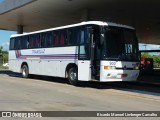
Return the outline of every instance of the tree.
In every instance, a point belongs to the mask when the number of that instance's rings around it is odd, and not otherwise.
[[[146,58],[152,58],[154,57],[147,52],[143,53],[142,56],[144,56]]]
[[[2,55],[3,46],[0,46],[0,52]]]
[[[3,63],[7,63],[8,61],[8,53],[9,52],[5,51],[3,53]]]
[[[153,58],[154,62],[158,64],[158,68],[160,65],[160,56],[156,55],[157,56],[153,56]]]
[[[8,51],[3,51],[3,46],[0,46],[0,64],[2,64],[8,62]]]

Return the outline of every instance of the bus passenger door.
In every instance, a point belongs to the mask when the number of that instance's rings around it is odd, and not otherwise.
[[[85,32],[81,31],[81,40],[80,38],[81,43],[79,47],[79,53],[78,70],[78,79],[81,80],[86,80],[84,81],[93,80],[100,80],[100,28],[94,28],[88,27]],[[84,39],[86,41],[83,41],[83,37]]]
[[[100,28],[96,27],[92,30],[91,37],[91,74],[92,72],[91,76],[93,80],[100,80]]]

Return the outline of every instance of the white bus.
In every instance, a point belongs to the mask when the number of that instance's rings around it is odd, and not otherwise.
[[[15,72],[22,73],[22,77],[25,78],[32,74],[38,75],[53,76],[57,77],[68,78],[70,84],[76,85],[80,81],[90,81],[95,80],[100,82],[119,81],[136,81],[139,74],[138,42],[136,36],[136,32],[134,28],[126,25],[105,22],[99,21],[89,21],[86,22],[49,29],[28,33],[12,35],[10,41],[9,62],[9,66],[10,70]]]

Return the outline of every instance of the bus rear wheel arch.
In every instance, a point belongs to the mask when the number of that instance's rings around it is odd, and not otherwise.
[[[29,76],[29,69],[27,64],[25,62],[23,65],[22,63],[21,69],[22,77],[24,78],[28,78]]]

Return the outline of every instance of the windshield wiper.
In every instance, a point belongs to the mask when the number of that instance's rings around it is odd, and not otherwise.
[[[119,55],[116,60],[117,62],[118,60],[119,62],[121,55]]]
[[[122,54],[118,55],[117,59],[115,60],[118,61],[123,59],[123,55],[125,60],[126,59],[126,55],[124,53],[120,53]],[[120,58],[121,58],[121,59],[120,60]]]

